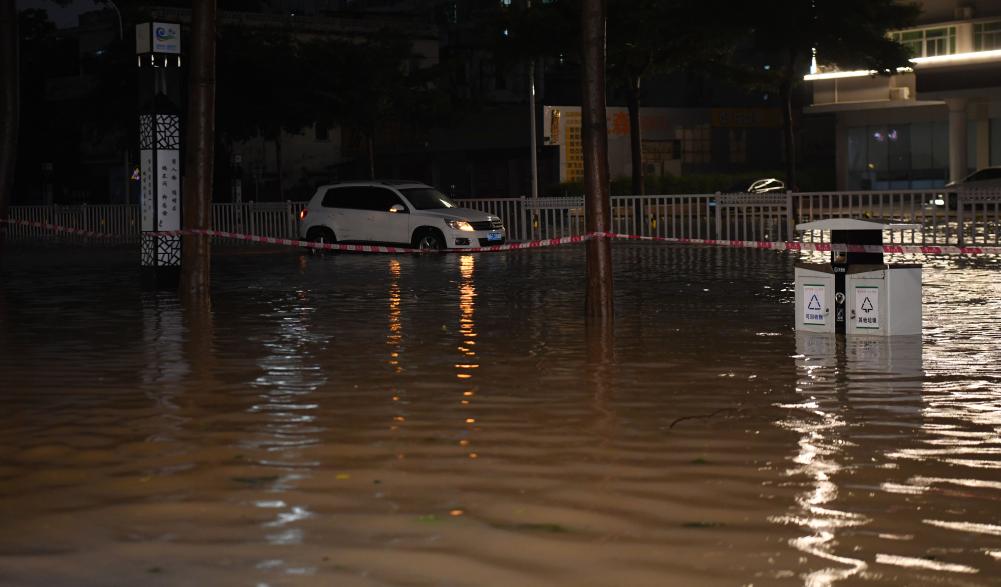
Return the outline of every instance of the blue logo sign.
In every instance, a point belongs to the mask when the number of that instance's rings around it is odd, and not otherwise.
[[[173,40],[177,37],[174,32],[164,27],[160,26],[155,28],[155,37],[158,42],[164,42]]]

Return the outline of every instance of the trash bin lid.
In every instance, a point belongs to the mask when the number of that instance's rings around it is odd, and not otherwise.
[[[820,230],[850,230],[854,231],[861,230],[921,230],[922,226],[919,224],[908,224],[885,220],[868,219],[864,220],[849,218],[832,218],[803,223],[796,225],[796,229],[801,231]]]

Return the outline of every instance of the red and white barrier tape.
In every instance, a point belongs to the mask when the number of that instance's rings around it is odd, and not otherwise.
[[[43,222],[12,219],[0,220],[0,225],[4,222],[14,225],[26,226],[30,227],[39,228],[50,231],[81,236],[92,238],[110,238],[120,236],[114,234],[102,232],[91,231]]]
[[[296,240],[237,233],[207,229],[191,229],[169,232],[147,233],[165,236],[190,235],[200,235],[234,239],[267,244],[272,244],[329,251],[341,251],[375,253],[390,253],[407,254],[433,252],[494,252],[557,246],[567,244],[583,242],[593,237],[585,235],[556,238],[477,247],[469,247],[432,251],[409,248],[384,246],[344,244]]]
[[[676,244],[688,244],[740,248],[826,252],[835,251],[899,254],[947,255],[1001,255],[1001,247],[991,246],[912,245],[865,245],[799,242],[722,240],[657,237],[606,232],[592,234],[606,238],[662,242]]]
[[[825,243],[699,239],[634,235],[610,232],[595,232],[582,235],[477,247],[446,249],[439,251],[430,251],[398,247],[326,243],[263,236],[208,229],[187,229],[175,231],[151,232],[145,234],[160,236],[202,235],[261,243],[329,251],[406,254],[429,252],[495,252],[550,247],[583,242],[597,238],[644,241],[737,248],[823,252],[837,251],[897,254],[949,255],[1001,255],[1001,246],[901,245],[849,245]],[[6,221],[11,224],[26,226],[63,233],[96,238],[109,238],[121,235],[83,230],[49,223],[11,219]]]

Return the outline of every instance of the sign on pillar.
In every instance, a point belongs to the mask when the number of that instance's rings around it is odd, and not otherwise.
[[[181,84],[180,25],[175,23],[143,23],[136,27],[137,61],[139,69],[139,145],[141,181],[141,265],[144,284],[154,288],[176,288],[179,282],[181,259],[181,236],[161,234],[181,230],[182,193],[181,112]]]

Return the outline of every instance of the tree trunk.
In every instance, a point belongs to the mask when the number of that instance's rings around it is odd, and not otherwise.
[[[214,167],[215,122],[216,0],[204,0],[193,3],[192,20],[192,48],[189,99],[188,105],[189,117],[186,141],[187,150],[183,213],[185,229],[207,229],[211,227],[211,207]],[[188,235],[183,238],[181,289],[183,297],[191,301],[202,302],[209,296],[210,280],[210,237],[201,235]]]
[[[607,130],[605,80],[606,54],[606,0],[582,0],[582,135],[585,207],[588,232],[608,232],[610,228],[610,211],[607,149]],[[613,315],[612,270],[610,239],[602,237],[587,241],[587,289],[585,307],[587,319],[610,325]]]
[[[13,195],[15,169],[17,157],[19,114],[19,64],[18,47],[19,39],[16,0],[0,0],[0,247],[2,245],[7,227],[8,207]]]
[[[789,191],[798,191],[797,179],[796,158],[795,124],[793,113],[793,77],[795,73],[791,65],[786,70],[784,78],[780,86],[780,98],[783,110],[782,114],[786,164],[786,186]]]
[[[627,103],[630,125],[630,138],[632,173],[632,195],[645,195],[645,188],[642,160],[643,155],[642,148],[642,137],[640,121],[640,88],[641,80],[639,76],[630,76],[627,86]]]

